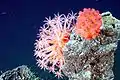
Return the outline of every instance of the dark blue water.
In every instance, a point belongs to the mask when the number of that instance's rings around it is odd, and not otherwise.
[[[79,1],[71,0],[0,0],[0,71],[2,70],[3,72],[9,69],[12,69],[16,67],[24,64],[25,65],[37,67],[35,59],[33,55],[34,54],[33,49],[34,51],[34,45],[36,37],[36,35],[38,32],[39,26],[42,26],[43,24],[43,20],[46,18],[44,17],[52,16],[53,18],[53,14],[61,13],[66,14],[72,11],[74,12],[78,12],[84,8],[94,8],[100,11],[101,13],[106,11],[110,11],[116,18],[120,19],[120,2],[116,0],[77,0]],[[115,65],[114,70],[115,76],[115,80],[120,80],[119,78],[120,76],[120,42],[115,56]],[[41,76],[45,75],[44,74],[42,70]],[[37,69],[38,72],[41,72],[41,70]],[[56,80],[55,77],[54,79],[50,79],[52,80]],[[48,78],[50,77],[51,78],[49,75]]]

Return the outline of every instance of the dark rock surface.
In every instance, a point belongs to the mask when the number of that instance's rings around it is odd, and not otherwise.
[[[71,37],[70,41],[69,41],[64,49],[65,64],[63,68],[63,73],[67,76],[68,76],[70,80],[112,80],[114,79],[114,75],[112,70],[114,63],[114,55],[116,48],[117,50],[117,45],[119,38],[119,30],[120,24],[119,26],[120,21],[113,17],[110,12],[107,12],[102,14],[103,22],[103,26],[102,26],[100,35],[95,38],[96,39],[91,40],[87,40],[83,39],[79,36],[74,33],[74,30],[72,34],[71,33]]]
[[[20,66],[12,70],[9,70],[1,74],[3,75],[0,76],[0,80],[41,80],[33,74],[27,66],[23,65],[21,66]]]

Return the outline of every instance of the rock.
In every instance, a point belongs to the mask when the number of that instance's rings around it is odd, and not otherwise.
[[[112,70],[114,63],[114,54],[117,48],[117,44],[119,39],[120,39],[120,21],[118,20],[114,17],[112,15],[110,12],[107,12],[102,14],[103,25],[102,26],[100,35],[98,36],[94,39],[90,40],[86,40],[79,37],[74,32],[71,35],[70,41],[67,43],[64,49],[64,52],[65,64],[62,70],[65,75],[69,77],[69,80],[112,80],[114,79],[114,75]]]
[[[41,80],[33,74],[27,66],[23,65],[21,66],[20,66],[12,70],[9,70],[1,74],[3,75],[0,76],[0,80]]]

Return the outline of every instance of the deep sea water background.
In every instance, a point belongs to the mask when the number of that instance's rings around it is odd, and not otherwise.
[[[57,14],[58,12],[61,14],[67,14],[72,11],[75,13],[76,12],[78,12],[84,8],[94,8],[98,10],[102,13],[103,12],[110,11],[113,15],[115,17],[118,19],[120,19],[120,2],[116,0],[77,0],[79,1],[71,0],[0,0],[0,71],[4,71],[15,68],[16,67],[22,65],[27,65],[33,69],[34,72],[35,70],[37,74],[46,80],[57,80],[57,79],[51,76],[48,76],[47,72],[44,73],[43,71],[38,68],[37,67],[34,55],[34,45],[39,28],[39,27],[43,25],[43,21],[45,20],[45,17],[49,17],[49,16],[53,17],[53,14]],[[120,70],[120,41],[118,47],[118,48],[115,54],[115,67],[114,65],[115,80],[119,80]]]

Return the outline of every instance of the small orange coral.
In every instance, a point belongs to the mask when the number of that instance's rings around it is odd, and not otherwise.
[[[82,13],[80,10],[79,15],[77,18],[76,27],[75,25],[75,30],[76,34],[78,34],[82,37],[83,37],[88,40],[92,39],[99,35],[101,24],[102,26],[102,18],[99,12],[100,11],[96,11],[98,10],[88,8],[87,10],[85,7]]]

